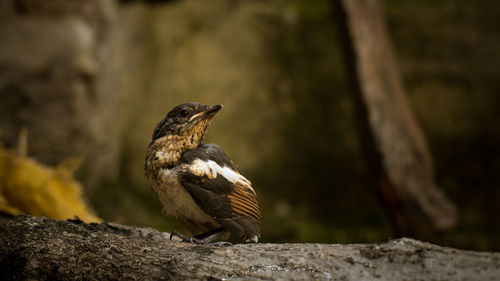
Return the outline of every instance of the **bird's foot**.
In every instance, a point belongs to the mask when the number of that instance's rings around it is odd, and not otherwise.
[[[195,236],[187,236],[175,230],[173,230],[170,235],[170,239],[171,241],[174,236],[179,238],[184,242],[185,242],[204,245],[219,246],[229,246],[233,245],[229,242],[225,241],[211,242],[216,239],[221,235],[218,232],[217,235],[213,234],[207,236],[202,238],[199,238]]]
[[[188,236],[184,235],[176,230],[173,230],[170,235],[170,239],[171,241],[173,237],[177,237],[181,239],[183,241],[181,242],[195,243],[200,244],[200,239],[198,239],[192,236]]]
[[[221,247],[226,246],[232,246],[233,244],[227,241],[219,241],[215,242],[210,242],[206,244],[212,246],[217,246]]]

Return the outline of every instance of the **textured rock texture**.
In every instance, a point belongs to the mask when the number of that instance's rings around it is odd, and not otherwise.
[[[443,247],[404,238],[380,244],[240,244],[232,246],[210,246],[196,245],[169,240],[169,234],[146,228],[131,227],[110,223],[86,224],[78,220],[60,221],[41,217],[19,216],[0,225],[0,279],[25,280],[116,280],[166,280],[170,279],[233,280],[440,280],[500,280],[500,254],[466,251]]]

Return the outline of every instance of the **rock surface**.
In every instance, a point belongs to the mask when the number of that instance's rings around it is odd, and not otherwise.
[[[63,221],[31,216],[18,216],[0,225],[0,280],[80,280],[84,279],[103,280],[165,280],[172,279],[231,280],[439,280],[500,280],[500,253],[488,253],[467,251],[443,247],[405,238],[378,244],[246,244],[230,246],[212,246],[196,245],[170,240],[168,234],[151,229],[127,226],[112,223],[86,224],[79,220]]]

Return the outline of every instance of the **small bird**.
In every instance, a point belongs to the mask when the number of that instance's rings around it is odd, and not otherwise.
[[[218,145],[201,143],[215,114],[221,110],[222,105],[209,106],[196,103],[186,103],[174,107],[156,127],[153,134],[152,140],[148,148],[145,161],[145,173],[163,206],[163,211],[165,215],[177,218],[194,236],[186,236],[174,230],[171,234],[179,237],[186,242],[206,244],[218,239],[227,239],[231,235],[246,242],[258,242],[260,235],[260,227],[262,220],[257,200],[257,196],[250,181],[243,175]]]

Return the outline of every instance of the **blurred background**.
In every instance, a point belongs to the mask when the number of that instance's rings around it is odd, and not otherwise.
[[[356,126],[356,114],[339,33],[339,19],[332,1],[322,0],[237,1],[233,0],[123,1],[98,0],[84,1],[2,0],[0,6],[0,131],[3,148],[14,149],[19,146],[19,135],[22,128],[27,130],[27,156],[48,167],[55,166],[74,156],[84,160],[74,175],[82,185],[83,197],[101,219],[125,224],[153,227],[163,231],[182,230],[181,226],[161,214],[161,207],[143,173],[144,158],[154,127],[171,108],[180,103],[195,101],[206,104],[223,104],[224,108],[213,120],[206,141],[219,144],[252,182],[258,194],[263,215],[262,242],[312,242],[345,243],[379,242],[398,236],[388,210],[367,178],[371,167],[364,162],[361,136]],[[433,171],[436,185],[456,207],[458,219],[453,226],[424,240],[465,249],[500,251],[500,110],[500,20],[500,5],[490,0],[445,0],[439,1],[379,0],[381,16],[397,62],[408,102],[427,142],[434,161]]]

